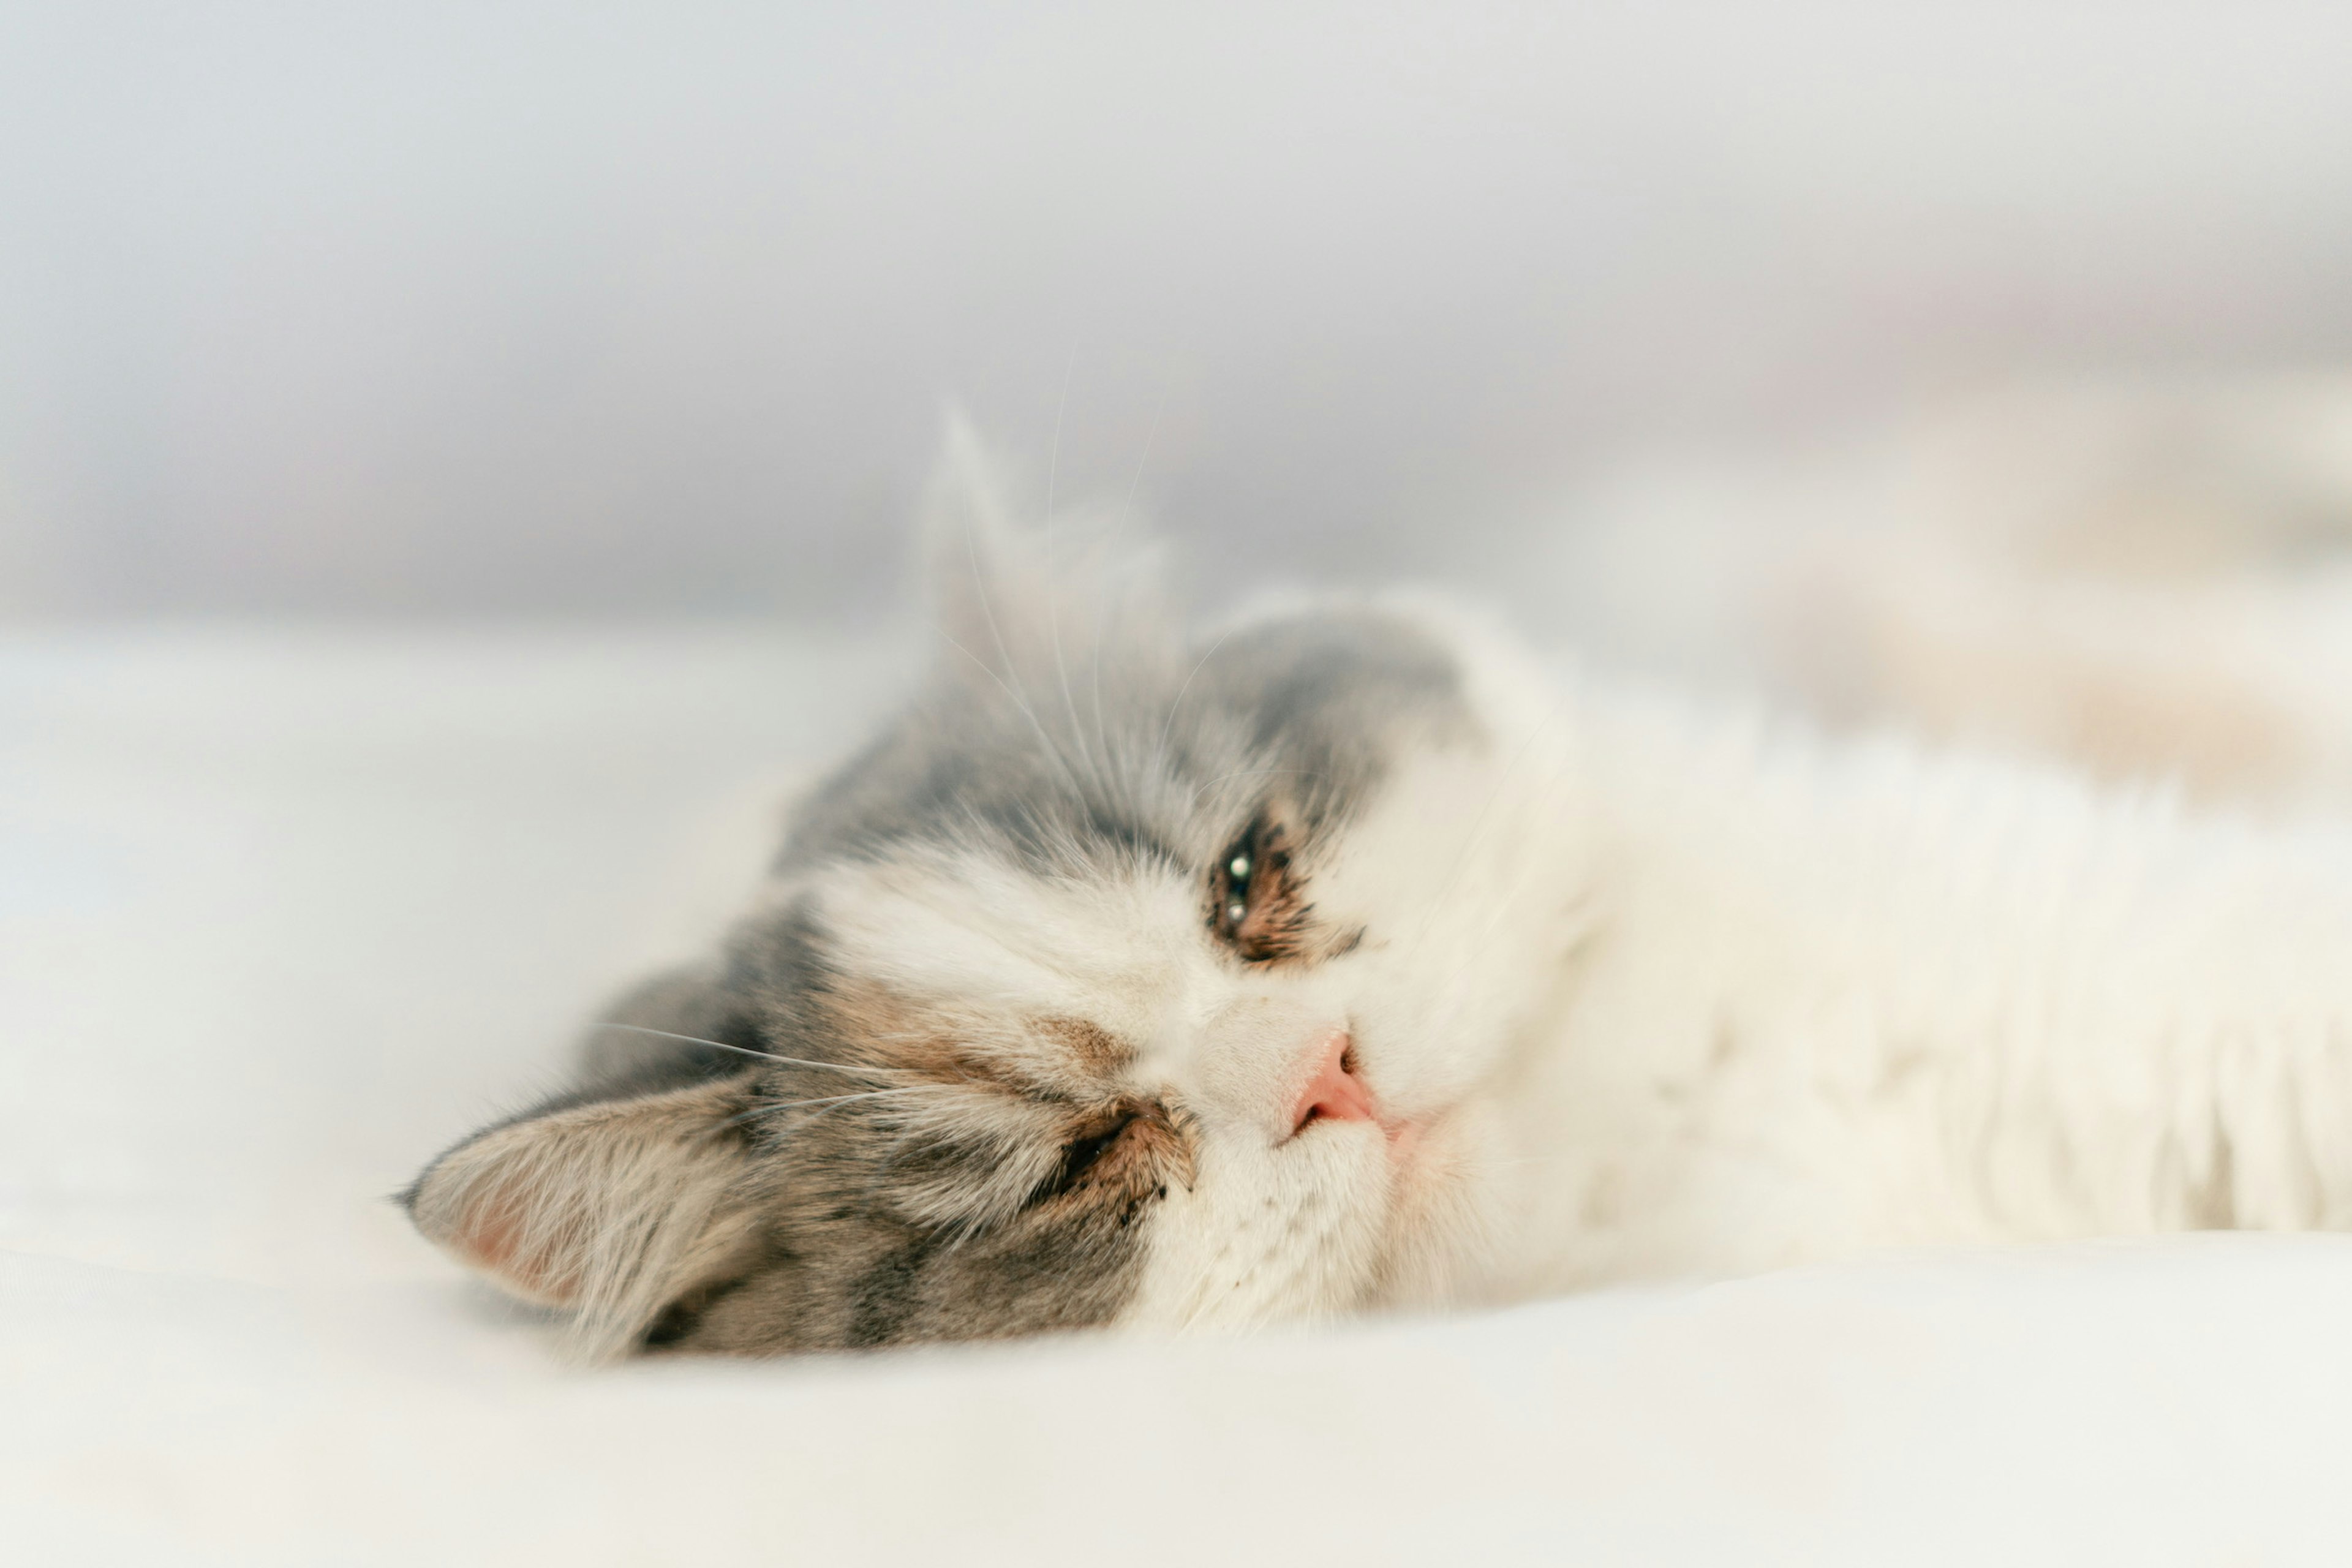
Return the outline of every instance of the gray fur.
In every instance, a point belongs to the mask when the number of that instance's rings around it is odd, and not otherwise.
[[[717,1271],[675,1280],[619,1331],[648,1348],[761,1354],[1082,1329],[1111,1320],[1132,1291],[1151,1206],[1196,1155],[1181,1107],[1091,1089],[1080,1061],[1056,1082],[980,1080],[919,1003],[855,970],[807,889],[822,873],[949,848],[1042,878],[1086,879],[1143,868],[1200,887],[1202,919],[1213,918],[1216,868],[1239,836],[1278,816],[1303,889],[1322,845],[1361,807],[1402,735],[1457,733],[1467,722],[1450,656],[1406,623],[1367,608],[1273,618],[1185,644],[1150,613],[1106,613],[1098,567],[1077,595],[1053,583],[1024,597],[1021,562],[974,558],[969,573],[942,568],[944,642],[935,671],[915,700],[805,801],[775,862],[778,899],[736,930],[715,963],[649,981],[625,995],[583,1047],[579,1084],[531,1115],[725,1080],[740,1090],[722,1102],[753,1107],[723,1131],[740,1164],[721,1218],[742,1230]],[[948,1090],[992,1096],[986,1121],[909,1131],[907,1106]],[[1312,926],[1312,906],[1299,894],[1289,940]],[[465,1233],[445,1221],[438,1238],[464,1249]],[[1304,937],[1279,951],[1307,962]]]

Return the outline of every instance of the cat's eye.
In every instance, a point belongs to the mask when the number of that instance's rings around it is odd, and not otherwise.
[[[1213,925],[1220,935],[1232,942],[1248,919],[1256,887],[1258,864],[1257,841],[1263,833],[1259,825],[1255,822],[1221,857],[1213,877]]]
[[[1031,1203],[1040,1203],[1067,1192],[1078,1185],[1137,1121],[1137,1112],[1123,1110],[1079,1133],[1064,1145],[1056,1169],[1032,1195]]]
[[[1248,915],[1249,894],[1255,861],[1251,853],[1244,849],[1231,855],[1225,862],[1223,895],[1225,900],[1223,918],[1229,926],[1238,927]]]
[[[1246,961],[1262,962],[1284,955],[1288,950],[1300,910],[1287,881],[1288,859],[1281,829],[1269,816],[1261,813],[1221,855],[1212,868],[1210,927]]]

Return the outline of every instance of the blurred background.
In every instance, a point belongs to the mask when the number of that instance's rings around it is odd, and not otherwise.
[[[774,843],[779,795],[862,732],[906,675],[912,526],[951,400],[1024,471],[1034,511],[1133,500],[1208,604],[1285,582],[1433,581],[1498,598],[1543,641],[1630,679],[1666,679],[1847,730],[1893,724],[2245,810],[2339,814],[2352,785],[2352,6],[2125,3],[1187,6],[174,3],[0,0],[0,1249],[225,1279],[447,1282],[383,1197],[432,1150],[562,1079],[572,1025],[635,973],[708,951]]]
[[[1371,579],[1430,574],[1546,602],[1524,563],[1658,475],[1772,460],[2025,386],[2167,386],[2321,371],[2352,353],[2352,10],[2339,5],[1923,4],[1229,6],[404,4],[378,6],[16,1],[0,6],[0,618],[604,619],[786,615],[807,625],[865,621],[897,600],[909,517],[950,398],[1061,497],[1134,495],[1205,574]],[[1707,504],[1738,511],[1759,489],[1734,478]]]
[[[1133,500],[1208,603],[1281,582],[1434,581],[1498,598],[1540,637],[1591,662],[1854,729],[1893,724],[2252,813],[2352,805],[2352,4],[2030,0],[1176,5],[0,0],[0,1342],[19,1345],[16,1473],[52,1487],[73,1561],[179,1562],[249,1512],[278,1550],[310,1519],[344,1546],[387,1452],[455,1453],[409,1395],[423,1378],[464,1380],[463,1433],[500,1433],[484,1393],[542,1354],[523,1326],[474,1304],[387,1200],[435,1150],[562,1083],[577,1023],[651,967],[707,954],[774,845],[780,795],[865,731],[906,675],[912,524],[951,400],[1024,472],[1034,510]],[[605,1552],[635,1540],[572,1470],[550,1491],[500,1457],[417,1515],[490,1547],[568,1518]],[[2013,1415],[2020,1363],[1953,1373]],[[664,1462],[709,1494],[706,1428]],[[551,1423],[605,1454],[569,1390]]]

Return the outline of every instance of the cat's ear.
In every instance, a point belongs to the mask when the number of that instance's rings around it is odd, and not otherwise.
[[[413,1220],[425,1236],[518,1297],[571,1310],[586,1353],[608,1354],[632,1342],[671,1300],[716,1277],[741,1252],[751,1234],[751,1218],[741,1190],[749,1167],[741,1116],[750,1108],[749,1076],[628,1098],[574,1102],[566,1100],[480,1132],[435,1161],[403,1197]]]
[[[1004,464],[987,448],[963,412],[951,408],[945,416],[940,452],[926,500],[921,539],[926,593],[941,647],[938,657],[943,670],[1017,683],[1033,622],[1055,610],[1030,559],[1029,542],[1015,520],[1011,477]]]
[[[948,411],[940,453],[925,506],[922,547],[928,598],[940,643],[937,665],[949,681],[979,689],[1023,691],[1043,673],[1066,669],[1073,656],[1108,639],[1131,643],[1161,629],[1157,554],[1141,544],[1129,519],[1097,505],[1079,505],[1045,516],[1045,501],[1034,500],[960,411]]]

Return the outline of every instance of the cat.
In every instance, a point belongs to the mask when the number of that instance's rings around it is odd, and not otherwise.
[[[1618,1281],[1744,1272],[1884,1247],[2231,1226],[2331,1227],[2352,1218],[2352,835],[2324,825],[2278,831],[2021,763],[1929,752],[1892,736],[1832,743],[1754,709],[1709,711],[1558,670],[1472,613],[1407,595],[1289,601],[1189,636],[1110,535],[1019,529],[986,454],[956,436],[929,534],[938,653],[917,697],[800,804],[759,899],[709,963],[644,984],[589,1033],[576,1087],[447,1151],[404,1194],[424,1234],[513,1294],[562,1310],[581,1352],[768,1354],[1095,1330],[1166,1333],[1506,1302]]]

